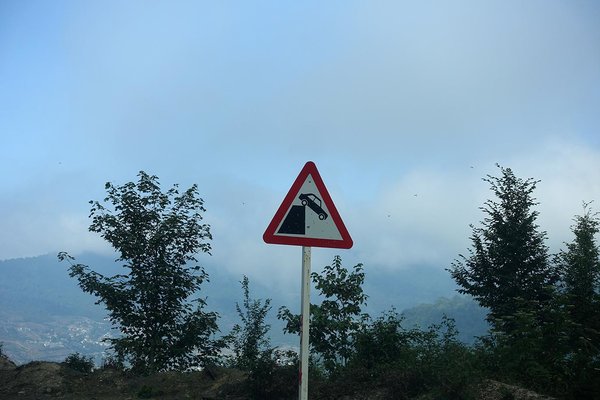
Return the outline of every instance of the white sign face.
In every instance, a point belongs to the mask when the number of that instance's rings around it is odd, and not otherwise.
[[[277,235],[295,236],[299,236],[307,238],[313,238],[335,240],[342,240],[341,234],[330,216],[331,212],[323,200],[323,196],[315,185],[313,176],[309,174],[306,179],[283,219],[276,230]]]
[[[322,180],[314,163],[308,162],[304,167],[285,198],[263,236],[264,240],[268,243],[323,247],[344,248],[351,248],[353,243]]]

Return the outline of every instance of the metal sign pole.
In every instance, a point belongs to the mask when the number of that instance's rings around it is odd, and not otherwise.
[[[301,331],[300,356],[299,391],[299,400],[308,400],[308,378],[309,344],[310,301],[310,281],[311,259],[311,247],[307,246],[302,246],[302,268],[301,307]]]

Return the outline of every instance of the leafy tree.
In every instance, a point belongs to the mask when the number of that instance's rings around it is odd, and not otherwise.
[[[470,256],[460,255],[449,270],[452,276],[461,288],[459,292],[471,295],[483,306],[490,309],[489,318],[496,328],[506,331],[514,329],[513,323],[505,317],[514,315],[525,307],[535,309],[543,307],[552,297],[552,286],[556,281],[556,275],[549,260],[548,249],[544,243],[547,233],[539,231],[539,226],[535,223],[539,213],[531,209],[538,204],[532,194],[539,182],[530,178],[525,180],[516,177],[511,169],[498,166],[501,173],[500,177],[487,176],[483,180],[489,183],[497,200],[487,200],[481,209],[486,215],[480,228],[472,227]]]
[[[333,372],[337,366],[345,366],[353,351],[353,338],[360,326],[361,306],[366,303],[367,296],[363,292],[364,275],[362,263],[354,266],[352,273],[342,266],[341,256],[335,256],[332,264],[325,267],[322,274],[312,273],[311,278],[320,296],[324,298],[321,305],[310,304],[310,346],[321,359],[325,367],[329,372]],[[293,314],[285,307],[281,307],[277,317],[287,322],[285,329],[286,333],[300,333],[300,315]]]
[[[210,226],[202,223],[203,202],[195,185],[181,193],[177,184],[163,194],[157,178],[141,171],[137,183],[130,182],[118,187],[106,182],[107,197],[102,202],[90,201],[92,222],[88,230],[98,233],[113,246],[119,255],[117,262],[122,262],[125,273],[107,277],[81,264],[72,264],[74,258],[62,251],[57,257],[70,263],[70,276],[76,278],[82,290],[98,297],[97,304],[103,303],[108,311],[110,320],[120,331],[120,336],[108,340],[118,358],[129,363],[133,369],[142,372],[151,372],[165,370],[183,370],[208,362],[224,344],[222,340],[210,339],[218,330],[216,312],[204,312],[205,300],[194,295],[209,275],[198,265],[188,265],[197,261],[195,255],[199,252],[210,253]]]
[[[233,340],[233,348],[235,356],[235,365],[239,368],[250,370],[255,368],[261,354],[265,351],[269,349],[269,339],[267,335],[270,329],[269,325],[264,322],[267,314],[270,310],[271,298],[264,301],[250,298],[249,283],[248,277],[244,276],[241,282],[243,293],[243,300],[242,307],[236,302],[236,310],[242,322],[242,325],[235,324],[232,334]]]

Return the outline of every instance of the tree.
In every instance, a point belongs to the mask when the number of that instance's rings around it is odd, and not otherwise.
[[[320,305],[310,304],[310,344],[312,348],[322,359],[324,366],[329,372],[333,372],[337,366],[345,366],[353,351],[353,338],[360,326],[361,306],[365,304],[367,297],[363,292],[364,275],[362,263],[354,266],[352,273],[342,266],[341,256],[335,256],[332,264],[325,267],[322,274],[312,273],[311,278],[316,288],[324,299]],[[277,317],[287,322],[285,329],[286,333],[300,333],[300,315],[293,314],[285,307],[281,307]]]
[[[107,196],[102,203],[90,200],[92,222],[88,230],[98,233],[113,246],[119,255],[116,261],[123,263],[124,273],[113,276],[104,276],[85,265],[73,263],[74,258],[64,252],[58,253],[59,260],[70,262],[70,276],[76,278],[82,290],[98,297],[97,304],[103,303],[107,309],[110,320],[120,331],[119,337],[107,339],[119,359],[128,362],[135,371],[146,372],[169,370],[183,370],[203,364],[215,356],[224,343],[210,338],[218,331],[216,312],[204,312],[205,300],[199,297],[191,298],[209,277],[202,267],[188,264],[197,262],[195,255],[200,252],[210,253],[210,226],[202,223],[203,202],[195,185],[180,194],[177,184],[163,194],[158,179],[141,171],[137,183],[130,182],[118,187],[106,182]]]
[[[595,240],[600,228],[600,221],[596,213],[592,213],[589,203],[584,203],[584,210],[583,215],[575,216],[572,231],[575,237],[572,242],[566,244],[566,251],[562,250],[557,254],[555,261],[561,274],[562,294],[562,299],[569,323],[566,333],[570,347],[570,354],[568,358],[571,384],[576,398],[597,398],[600,388],[600,320],[600,264],[599,247]]]
[[[405,316],[400,315],[394,308],[383,313],[378,317],[373,319],[369,316],[364,317],[359,330],[355,338],[355,353],[352,357],[352,364],[361,366],[366,369],[381,368],[388,368],[395,363],[405,361],[408,354],[413,352],[412,345],[419,333],[415,330],[405,330],[402,325]]]
[[[575,223],[571,230],[575,236],[573,242],[566,244],[567,250],[561,250],[555,260],[558,266],[564,288],[564,293],[571,308],[571,317],[574,322],[585,327],[591,327],[593,321],[598,322],[599,314],[600,261],[598,245],[595,241],[595,235],[599,233],[600,221],[596,215],[592,213],[588,203],[584,203],[584,214],[574,218]]]
[[[539,182],[530,178],[525,180],[516,177],[510,168],[504,168],[499,166],[501,173],[500,177],[487,176],[483,180],[489,183],[498,200],[487,200],[481,209],[486,215],[482,222],[482,228],[472,227],[471,243],[473,248],[469,250],[469,257],[460,255],[449,270],[453,278],[461,288],[459,292],[471,295],[483,306],[489,308],[489,319],[498,330],[509,331],[513,329],[510,317],[524,309],[540,309],[552,298],[552,286],[556,281],[556,275],[549,261],[548,248],[544,243],[547,233],[539,231],[539,226],[535,223],[539,213],[531,209],[538,204],[532,194]]]
[[[254,370],[260,357],[264,352],[269,350],[269,339],[267,335],[270,329],[269,325],[264,322],[267,314],[270,310],[271,299],[263,300],[250,299],[249,282],[248,277],[244,275],[241,285],[243,292],[243,300],[242,307],[236,302],[236,310],[241,320],[242,325],[235,324],[232,332],[233,340],[233,348],[235,356],[235,365],[239,368],[249,370]]]
[[[243,301],[241,306],[236,301],[236,310],[241,320],[242,325],[236,324],[231,334],[234,354],[231,365],[249,372],[246,384],[251,398],[264,400],[286,397],[282,392],[285,387],[289,388],[288,384],[281,386],[278,381],[282,371],[278,362],[279,353],[270,347],[268,333],[271,327],[265,321],[267,315],[271,308],[271,299],[262,300],[250,298],[249,281],[248,276],[244,276],[241,282],[243,293]]]

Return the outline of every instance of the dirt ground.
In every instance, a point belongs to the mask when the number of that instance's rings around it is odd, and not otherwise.
[[[214,369],[209,374],[205,371],[185,373],[167,372],[144,377],[130,375],[126,372],[107,369],[94,371],[88,374],[75,371],[61,364],[48,362],[34,362],[18,367],[6,363],[0,364],[0,399],[20,399],[24,400],[51,399],[86,399],[95,400],[158,399],[172,400],[179,399],[195,399],[210,400],[214,399],[241,400],[248,399],[242,393],[245,374],[237,370]]]

